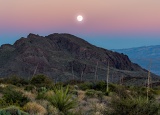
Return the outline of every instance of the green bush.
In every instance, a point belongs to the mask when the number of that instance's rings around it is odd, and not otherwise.
[[[37,88],[33,85],[26,85],[24,88],[24,90],[29,91],[31,91]]]
[[[31,81],[30,81],[32,85],[34,85],[38,87],[52,87],[53,85],[53,80],[48,77],[44,75],[37,75],[33,77],[32,77]]]
[[[89,97],[95,97],[96,95],[96,91],[93,89],[90,89],[86,90],[86,91],[85,95]]]
[[[22,92],[17,91],[13,89],[8,88],[6,89],[5,89],[3,97],[2,97],[7,104],[11,105],[15,105],[22,106],[28,102],[30,100],[28,98],[24,96]]]
[[[27,113],[22,111],[18,108],[13,106],[9,107],[3,109],[0,109],[0,115],[30,115]]]
[[[127,98],[131,96],[131,93],[127,91],[126,87],[121,85],[113,84],[109,84],[109,86],[110,92],[114,93],[121,98]]]
[[[94,87],[93,83],[89,82],[83,82],[85,83],[79,84],[79,88],[82,90],[93,89],[93,85]]]
[[[135,96],[137,95],[145,97],[147,93],[147,88],[146,87],[142,87],[138,86],[139,87],[135,86],[133,86],[128,89],[130,90],[132,95]],[[149,96],[148,94],[149,99],[154,99],[155,98],[156,92],[152,89],[150,87],[149,92]]]
[[[38,92],[37,99],[45,99],[46,98],[45,95],[48,90],[47,91],[46,87],[41,87]]]
[[[5,78],[3,79],[3,83],[5,83],[14,85],[19,86],[26,85],[30,82],[29,81],[21,77],[15,76],[10,76],[12,77]]]
[[[143,97],[122,98],[118,98],[114,97],[111,103],[112,112],[111,110],[109,113],[111,115],[156,115],[160,114],[159,111],[160,113],[160,105],[155,102],[156,101],[151,100],[148,102],[147,103],[147,99]]]
[[[90,89],[86,90],[86,91],[85,95],[89,97],[94,97],[98,98],[102,100],[102,99],[104,95],[102,91],[97,91],[93,89]]]
[[[99,81],[101,82],[97,82],[94,88],[95,90],[99,90],[103,92],[107,91],[106,90],[106,87],[107,85],[105,81]]]
[[[84,83],[84,81],[76,80],[70,80],[66,82],[64,82],[64,85],[75,85],[79,84]]]
[[[6,101],[0,98],[0,108],[3,108],[8,106],[9,105],[5,102]]]

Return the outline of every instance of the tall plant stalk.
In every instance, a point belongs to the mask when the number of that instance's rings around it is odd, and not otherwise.
[[[109,60],[108,62],[108,66],[107,71],[106,82],[107,82],[106,91],[108,94],[109,90],[109,86],[108,88],[109,80]]]
[[[149,96],[150,84],[151,80],[150,82],[151,78],[150,71],[151,61],[150,61],[148,73],[147,84],[147,103],[149,100]]]
[[[82,69],[81,78],[81,82],[83,79],[82,80],[83,76],[84,73]]]
[[[72,63],[72,76],[73,78],[72,79],[74,80],[74,76],[73,65],[73,61]]]
[[[95,76],[94,80],[96,83],[97,77],[97,72],[98,64],[98,60],[97,62],[95,72]]]
[[[149,95],[150,83],[150,69],[148,72],[148,76],[147,89],[147,103],[149,99]]]
[[[33,76],[36,74],[39,63],[38,63],[34,71]]]

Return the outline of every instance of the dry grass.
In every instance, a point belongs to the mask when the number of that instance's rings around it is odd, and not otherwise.
[[[2,95],[4,94],[0,93],[0,99],[4,96]]]
[[[92,108],[93,112],[94,110],[95,115],[99,115],[104,114],[104,113],[106,109],[106,105],[103,103],[94,103],[91,108]]]
[[[46,92],[44,96],[47,98],[47,99],[52,97],[53,95],[54,97],[54,91],[52,90],[50,90]]]
[[[4,84],[0,84],[1,89],[2,88],[4,88],[8,85]]]
[[[49,102],[46,100],[37,100],[36,103],[42,106],[47,109],[48,106],[51,105],[50,102]]]
[[[37,102],[30,102],[26,104],[23,108],[23,110],[27,112],[31,115],[43,115],[47,114],[47,110],[42,106],[41,105],[36,103]]]
[[[48,107],[48,111],[47,109],[49,115],[60,115],[59,112],[59,110],[55,107],[51,105],[49,105]]]
[[[25,92],[22,93],[26,96],[26,97],[32,101],[35,101],[35,99],[37,95],[30,92],[25,91]]]
[[[84,99],[85,97],[85,91],[79,90],[78,93],[78,101],[80,101]]]
[[[35,101],[35,99],[37,95],[37,93],[34,93],[26,91],[22,88],[16,87],[15,90],[19,92],[23,93],[23,95],[32,101]]]
[[[97,98],[88,98],[87,101],[89,103],[99,103],[101,101]]]

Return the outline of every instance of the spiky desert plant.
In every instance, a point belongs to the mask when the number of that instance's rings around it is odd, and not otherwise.
[[[59,87],[54,89],[55,95],[50,98],[50,102],[58,109],[60,110],[58,111],[64,112],[62,113],[67,114],[68,113],[70,109],[75,108],[76,104],[77,104],[76,100],[72,98],[72,95],[68,93],[69,90],[67,85],[66,89],[61,86],[59,86]]]

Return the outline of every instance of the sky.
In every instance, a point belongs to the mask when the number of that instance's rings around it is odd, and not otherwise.
[[[153,45],[160,45],[160,0],[0,0],[0,45],[9,43],[12,44],[21,37],[26,37],[30,33],[38,34],[44,36],[54,33],[69,33],[78,36],[99,47],[110,49],[118,49],[135,47]],[[82,15],[84,19],[81,23],[76,20],[77,15]]]

